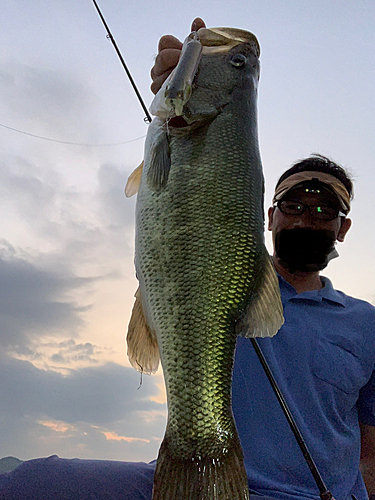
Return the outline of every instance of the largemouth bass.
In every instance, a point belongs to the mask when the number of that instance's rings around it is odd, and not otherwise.
[[[264,244],[263,177],[257,137],[257,88],[259,76],[259,45],[254,35],[236,28],[200,29],[198,34],[203,50],[190,96],[164,116],[154,119],[147,134],[143,169],[138,169],[139,187],[136,211],[136,244],[135,263],[139,286],[127,336],[129,360],[139,371],[152,372],[157,369],[160,354],[167,392],[168,420],[164,439],[160,447],[154,481],[153,500],[244,500],[249,498],[242,452],[231,409],[232,370],[237,336],[273,336],[284,322],[277,278]],[[126,191],[134,193],[134,176]],[[169,104],[178,102],[170,98]]]

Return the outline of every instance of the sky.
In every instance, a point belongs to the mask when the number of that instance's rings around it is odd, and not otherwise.
[[[61,457],[143,461],[154,459],[165,429],[166,407],[162,373],[141,377],[127,361],[125,335],[137,284],[133,267],[135,198],[124,198],[126,179],[142,160],[144,139],[147,130],[144,115],[91,0],[13,0],[2,5],[2,28],[0,34],[0,441],[0,458],[11,455],[24,460],[56,454]],[[160,36],[171,33],[183,40],[189,34],[191,21],[200,15],[209,27],[222,26],[243,28],[256,34],[261,46],[261,76],[259,92],[259,137],[266,185],[265,206],[270,206],[273,188],[279,176],[295,161],[316,152],[329,156],[349,170],[354,178],[353,226],[343,244],[338,244],[339,255],[324,272],[337,289],[375,304],[375,285],[373,203],[375,189],[374,162],[375,3],[371,0],[321,0],[205,1],[99,0],[99,4],[116,41],[147,105],[151,104],[150,75]],[[265,239],[271,252],[269,232]]]

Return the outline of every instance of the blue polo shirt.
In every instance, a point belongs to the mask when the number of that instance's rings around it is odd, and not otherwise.
[[[353,298],[333,289],[331,282],[326,278],[322,278],[324,286],[321,290],[297,294],[294,288],[279,276],[280,288],[284,309],[285,323],[275,337],[258,339],[259,344],[269,364],[323,478],[328,488],[337,500],[351,500],[352,493],[360,500],[366,500],[368,496],[359,469],[360,447],[360,434],[358,420],[375,427],[375,308],[366,302]],[[249,339],[238,338],[233,379],[233,409],[245,458],[245,464],[250,487],[253,491],[282,500],[311,499],[319,497],[319,492],[290,428],[256,355]]]

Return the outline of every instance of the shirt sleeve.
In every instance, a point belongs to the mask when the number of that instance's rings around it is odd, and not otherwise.
[[[374,370],[370,379],[366,385],[360,390],[359,398],[357,404],[359,420],[362,423],[368,425],[375,426],[375,372]]]

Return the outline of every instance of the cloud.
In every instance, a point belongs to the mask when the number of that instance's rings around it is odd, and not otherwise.
[[[134,220],[134,200],[126,200],[124,193],[127,173],[117,165],[108,163],[98,168],[95,190],[91,191],[69,185],[63,175],[55,170],[52,165],[33,162],[20,157],[12,156],[5,161],[0,162],[0,195],[2,199],[3,210],[7,215],[4,229],[9,239],[16,237],[21,238],[34,245],[45,249],[43,253],[60,253],[60,259],[69,262],[71,266],[89,262],[109,263],[132,252]],[[105,266],[108,273],[109,266]],[[97,258],[100,253],[101,259]]]
[[[31,342],[46,335],[64,335],[69,340],[75,338],[84,325],[84,315],[95,299],[95,293],[100,282],[120,280],[134,274],[131,264],[133,233],[133,210],[127,206],[123,191],[126,175],[115,165],[106,164],[99,169],[97,187],[94,192],[82,191],[67,186],[61,175],[47,170],[20,158],[13,157],[11,162],[0,164],[0,196],[3,201],[3,212],[4,216],[3,237],[0,241],[0,344],[3,348],[12,349],[31,358],[38,355]],[[60,351],[54,352],[53,363],[71,362],[74,354]],[[92,362],[93,358],[88,351],[83,352],[81,345],[81,353],[76,353],[76,359]]]
[[[14,248],[8,242],[1,240],[0,245],[0,342],[2,348],[20,350],[29,347],[31,339],[42,336],[44,334],[59,334],[68,330],[73,337],[83,325],[81,314],[88,308],[79,305],[74,301],[67,298],[70,292],[84,287],[93,282],[93,278],[79,278],[60,265],[58,270],[45,268],[28,260],[23,256],[19,256]]]
[[[140,438],[124,436],[120,436],[117,434],[113,432],[103,430],[105,431],[102,431],[107,440],[112,441],[125,441],[130,443],[135,442],[144,442],[148,443],[151,441],[148,439]]]
[[[93,191],[79,189],[68,185],[62,174],[22,158],[13,156],[8,162],[0,163],[0,196],[3,203],[3,237],[0,241],[0,346],[7,350],[34,362],[39,359],[38,365],[61,369],[63,364],[69,368],[96,363],[101,354],[111,354],[104,347],[77,341],[78,334],[85,334],[91,340],[91,333],[87,331],[96,306],[105,307],[105,300],[121,303],[117,296],[112,300],[109,295],[116,285],[115,294],[126,287],[125,280],[133,277],[132,257],[133,253],[133,204],[129,210],[123,191],[126,175],[116,164],[104,164],[97,172],[98,181]],[[78,342],[73,345],[51,345],[51,337],[68,342]],[[110,319],[107,326],[111,329],[121,317]],[[97,325],[101,322],[96,320],[93,331]]]
[[[34,415],[36,418],[58,420],[71,424],[82,422],[103,426],[123,419],[137,411],[148,411],[159,410],[163,406],[150,400],[151,396],[156,395],[158,390],[153,380],[148,377],[143,383],[139,390],[140,382],[139,375],[134,369],[111,363],[96,367],[89,367],[73,370],[66,376],[56,372],[38,369],[29,362],[3,357],[0,368],[0,379],[9,382],[1,385],[0,391],[3,413],[14,416]]]
[[[132,227],[134,223],[133,202],[125,198],[124,190],[127,181],[128,173],[122,171],[115,165],[106,163],[100,166],[98,173],[98,188],[96,194],[100,206],[107,219],[108,226],[113,230],[118,230],[125,227]]]
[[[99,347],[89,342],[77,344],[73,338],[65,341],[57,343],[50,342],[42,344],[41,349],[44,352],[34,353],[32,359],[35,359],[35,354],[38,354],[40,358],[47,352],[55,351],[54,353],[49,355],[48,358],[47,364],[51,364],[55,365],[54,369],[56,370],[56,364],[64,367],[68,371],[70,366],[73,364],[85,364],[100,363],[96,356],[100,356],[107,348]]]
[[[134,370],[115,363],[102,364],[112,358],[119,359],[113,335],[110,348],[101,345],[116,328],[126,329],[126,324],[118,325],[127,312],[121,304],[123,282],[133,277],[134,201],[125,199],[124,188],[128,173],[123,165],[91,150],[76,149],[30,139],[10,132],[8,148],[4,148],[0,160],[0,197],[2,201],[2,238],[0,244],[0,371],[0,438],[2,453],[27,458],[55,454],[87,458],[138,459],[155,456],[165,423],[165,405],[155,402],[160,392],[155,379],[145,377],[139,391],[140,377]],[[89,85],[83,88],[80,76],[62,74],[59,70],[46,70],[14,62],[0,65],[0,109],[6,124],[40,135],[76,142],[96,143],[103,126],[97,116]],[[112,299],[113,284],[119,293]],[[122,329],[119,336],[123,340]]]
[[[13,61],[8,63],[3,63],[0,67],[0,84],[1,104],[4,112],[9,112],[20,124],[28,117],[26,123],[35,125],[33,130],[36,134],[40,131],[46,131],[50,134],[63,134],[68,139],[70,134],[78,132],[83,129],[83,124],[89,126],[91,116],[94,109],[94,100],[90,93],[87,82],[81,81],[79,76],[74,76],[55,69],[29,65]]]
[[[165,405],[156,403],[149,398],[158,394],[157,377],[146,377],[139,389],[139,374],[132,369],[113,363],[108,363],[102,366],[73,370],[66,376],[55,372],[38,369],[29,362],[16,360],[2,354],[0,365],[0,378],[3,382],[0,386],[0,436],[3,453],[15,455],[25,459],[32,449],[35,456],[57,453],[61,456],[69,454],[84,457],[119,457],[122,453],[122,459],[142,458],[141,448],[152,460],[164,431],[165,419]]]

